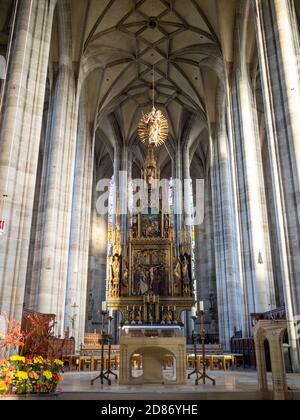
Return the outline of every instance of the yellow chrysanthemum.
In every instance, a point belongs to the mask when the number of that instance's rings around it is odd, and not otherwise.
[[[55,365],[59,366],[63,366],[64,364],[61,360],[57,359],[55,359],[54,362]]]
[[[19,356],[11,356],[10,359],[11,361],[16,362],[20,362],[25,363],[26,360],[25,357]]]
[[[44,360],[42,356],[37,356],[36,358],[35,356],[33,360],[34,364],[43,364],[44,362]]]
[[[15,377],[19,380],[23,381],[28,380],[28,373],[23,371],[18,371],[17,373],[16,371]]]
[[[4,381],[2,380],[0,380],[0,392],[5,392],[7,391],[7,387]]]
[[[51,380],[53,376],[52,374],[53,373],[49,371],[45,371],[43,374],[43,375],[47,380]]]

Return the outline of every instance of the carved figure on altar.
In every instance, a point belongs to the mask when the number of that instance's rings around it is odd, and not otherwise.
[[[184,255],[182,262],[182,276],[183,288],[183,292],[184,296],[190,296],[191,294],[191,285],[190,268],[188,259],[186,255]]]
[[[149,287],[147,279],[146,270],[141,268],[140,271],[140,295],[144,295],[149,292]]]
[[[136,319],[135,311],[135,307],[134,306],[130,312],[129,317],[129,319],[132,324],[135,323]]]
[[[181,296],[182,294],[182,285],[181,287],[182,279],[182,275],[181,271],[182,269],[181,264],[179,260],[176,260],[174,266],[174,296]]]
[[[132,235],[133,239],[137,239],[138,237],[138,217],[137,215],[133,215],[132,220]]]
[[[133,295],[138,296],[140,293],[140,267],[139,267],[135,270],[133,280]]]
[[[111,270],[112,281],[111,282],[111,297],[119,297],[120,293],[120,279],[121,269],[120,256],[117,254],[115,254],[112,261]]]
[[[148,314],[148,321],[149,323],[153,323],[155,320],[154,308],[153,304],[151,304],[149,305]]]
[[[122,282],[122,288],[121,292],[122,296],[127,296],[129,292],[129,270],[127,260],[124,259],[123,261],[123,265]]]
[[[165,322],[168,323],[172,323],[173,319],[173,314],[171,310],[169,308],[167,312],[166,311]]]
[[[169,239],[170,233],[170,217],[167,213],[164,217],[164,228],[165,238],[168,239]]]
[[[137,320],[140,325],[142,322],[142,318],[143,320],[142,315],[142,307],[139,307],[137,311]]]

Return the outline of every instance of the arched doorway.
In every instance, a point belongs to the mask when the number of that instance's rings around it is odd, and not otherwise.
[[[169,349],[161,347],[150,347],[146,346],[138,349],[130,356],[130,365],[131,379],[138,382],[142,381],[147,383],[156,384],[165,384],[175,382],[177,378],[176,367],[177,366],[176,357]]]

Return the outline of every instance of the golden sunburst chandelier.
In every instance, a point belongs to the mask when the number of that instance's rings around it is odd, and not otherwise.
[[[143,116],[139,124],[138,129],[138,134],[141,141],[143,143],[157,147],[163,145],[166,141],[168,137],[169,131],[169,126],[167,120],[161,111],[155,108],[155,88],[154,67],[153,69],[153,106],[152,111]]]
[[[139,124],[138,131],[139,137],[142,142],[151,145],[158,147],[165,143],[167,139],[168,135],[168,122],[160,110],[156,110],[154,106],[152,110],[149,114],[144,115]]]

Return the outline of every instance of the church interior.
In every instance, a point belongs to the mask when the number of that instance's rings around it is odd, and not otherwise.
[[[0,398],[48,391],[58,399],[79,398],[84,394],[97,399],[279,399],[300,399],[300,0],[0,0]],[[16,372],[11,383],[5,369]],[[38,370],[45,363],[48,367],[46,376]]]

